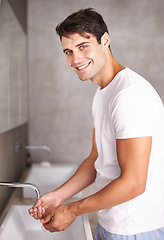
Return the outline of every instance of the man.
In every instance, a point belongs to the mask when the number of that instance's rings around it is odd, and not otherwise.
[[[152,86],[143,78],[131,70],[119,64],[113,56],[110,49],[110,39],[107,27],[101,15],[92,9],[88,8],[72,14],[60,24],[57,26],[56,30],[61,40],[63,51],[66,55],[67,64],[75,72],[82,81],[90,80],[99,85],[93,101],[94,128],[93,132],[92,149],[90,155],[86,158],[77,171],[67,182],[53,192],[43,195],[29,211],[36,219],[40,219],[46,229],[51,232],[64,230],[68,228],[77,217],[77,216],[88,212],[97,211],[98,219],[98,228],[102,239],[115,239],[116,236],[122,239],[158,239],[164,239],[164,167],[164,110],[163,105],[158,95]],[[71,197],[93,183],[94,181],[97,190],[95,194],[63,206],[62,204],[65,200]]]

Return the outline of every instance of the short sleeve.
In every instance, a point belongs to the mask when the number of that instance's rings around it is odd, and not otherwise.
[[[130,138],[148,136],[152,136],[152,111],[151,100],[149,94],[143,89],[131,87],[128,87],[120,92],[115,98],[112,103],[111,108],[112,123],[116,135],[116,139],[119,139]]]

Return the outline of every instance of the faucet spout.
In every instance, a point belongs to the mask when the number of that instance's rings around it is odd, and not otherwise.
[[[15,187],[15,188],[19,187],[23,188],[24,187],[30,187],[35,190],[37,197],[38,200],[40,198],[40,194],[39,190],[36,185],[35,185],[31,183],[27,183],[15,182],[0,182],[0,186]]]
[[[42,145],[44,146],[26,146],[22,144],[18,141],[16,141],[15,144],[15,152],[18,152],[19,149],[36,150],[45,150],[49,153],[51,153],[51,149],[49,147]]]
[[[24,149],[31,150],[42,150],[40,149],[45,150],[49,153],[51,153],[51,149],[49,147],[45,146],[28,146],[22,145],[23,150]]]

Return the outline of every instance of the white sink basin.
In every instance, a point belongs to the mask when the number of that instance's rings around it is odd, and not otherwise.
[[[52,164],[48,165],[40,164],[33,164],[26,179],[23,181],[27,183],[32,183],[36,185],[40,191],[40,195],[42,195],[48,192],[52,191],[58,187],[71,177],[77,169],[77,165],[73,164]],[[23,188],[23,197],[26,198],[36,198],[36,194],[35,191],[29,188]],[[81,193],[78,194],[74,196],[76,197],[81,197]]]
[[[72,240],[93,240],[93,239],[89,222],[87,213],[78,217],[66,231],[58,232],[51,233],[45,230],[39,221],[37,221],[31,217],[28,213],[28,209],[32,206],[24,205],[13,205],[10,209],[5,218],[0,228],[0,239],[3,240],[8,240],[12,239],[21,240]]]

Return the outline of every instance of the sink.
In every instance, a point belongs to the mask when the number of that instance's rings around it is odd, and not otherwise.
[[[24,182],[28,183],[32,183],[36,185],[40,191],[40,195],[42,195],[46,193],[54,190],[61,185],[66,181],[74,174],[77,169],[78,166],[75,164],[54,164],[43,163],[39,164],[32,164],[28,175],[24,181]],[[28,188],[23,188],[23,197],[26,198],[36,198],[36,194],[32,189]],[[81,197],[81,192],[77,194],[73,197]]]
[[[28,209],[32,206],[30,205],[13,205],[9,210],[0,228],[0,239],[3,240],[15,239],[20,240],[75,240],[93,240],[93,239],[89,222],[87,213],[78,217],[66,231],[57,232],[51,233],[45,230],[40,222],[33,219],[28,213]]]

